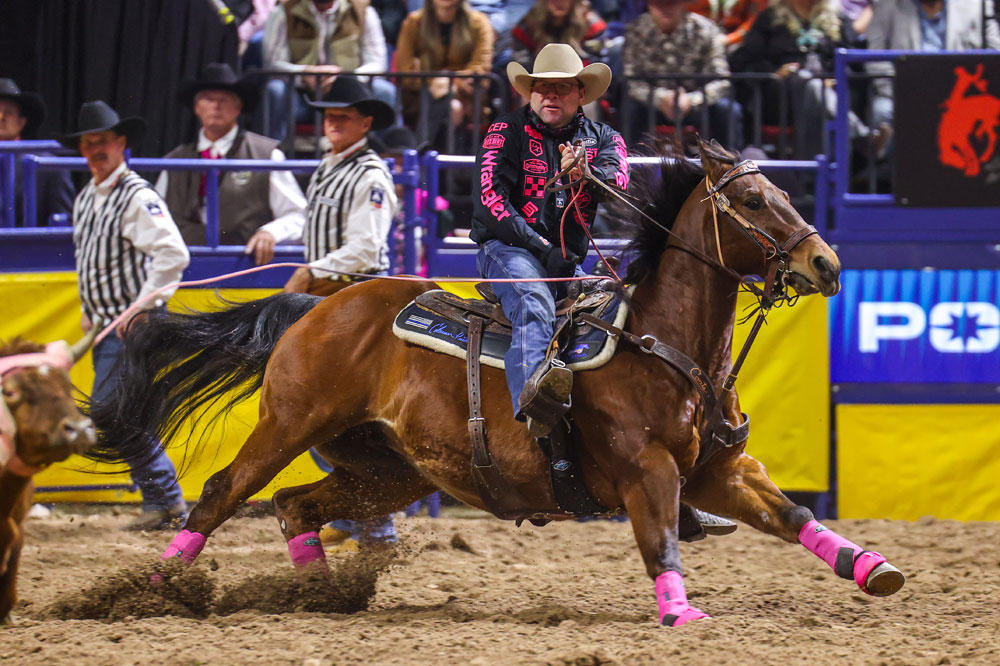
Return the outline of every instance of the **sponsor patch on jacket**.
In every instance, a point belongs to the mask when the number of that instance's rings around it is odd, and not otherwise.
[[[529,125],[525,125],[524,128],[525,133],[530,137],[538,140],[542,139],[541,133]]]
[[[242,187],[250,183],[252,176],[252,171],[235,171],[230,174],[232,182],[236,185]]]
[[[523,162],[523,169],[528,172],[538,174],[548,173],[548,165],[543,160],[535,159],[528,159]]]
[[[588,163],[593,163],[596,158],[598,152],[597,148],[586,148],[585,150]]]
[[[523,196],[531,198],[540,198],[544,196],[544,192],[545,178],[540,176],[534,176],[526,175],[524,181]]]
[[[579,139],[583,146],[596,146],[598,142],[597,138],[590,136],[586,136],[588,137],[583,137]]]
[[[373,208],[380,209],[383,203],[385,192],[380,188],[372,188],[370,194],[370,203]]]
[[[145,204],[145,206],[150,215],[154,217],[164,217],[164,212],[158,201],[152,201]]]
[[[532,201],[528,201],[521,209],[524,214],[529,218],[534,216],[538,212],[538,208]]]
[[[488,133],[499,132],[505,129],[509,126],[506,122],[497,122],[490,125],[488,129]]]
[[[543,147],[541,142],[534,139],[529,139],[529,152],[539,158],[543,153]]]
[[[483,147],[487,149],[498,149],[503,147],[505,143],[505,138],[503,135],[494,133],[495,134],[489,134],[484,138]]]

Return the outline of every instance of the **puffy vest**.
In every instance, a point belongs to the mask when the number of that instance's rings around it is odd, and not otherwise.
[[[338,0],[337,9],[337,23],[335,31],[327,37],[329,54],[332,62],[327,64],[335,64],[349,71],[356,69],[361,63],[361,38],[364,27],[365,14],[371,0]],[[309,65],[319,64],[319,28],[315,17],[310,7],[311,0],[289,0],[282,6],[286,16],[287,35],[291,61],[296,64]]]
[[[269,201],[269,171],[228,171],[219,173],[219,211],[220,243],[224,245],[245,245],[257,229],[273,219]],[[174,171],[169,173],[168,188],[165,200],[186,244],[191,245],[206,245],[206,228],[200,217],[200,208],[204,203],[199,196],[200,172],[186,172]],[[252,133],[240,131],[225,158],[268,160],[279,141]],[[180,145],[165,156],[168,158],[198,158],[197,143]]]

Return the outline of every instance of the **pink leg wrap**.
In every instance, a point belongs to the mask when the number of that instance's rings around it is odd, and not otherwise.
[[[174,539],[162,555],[160,559],[170,559],[176,557],[189,564],[193,563],[204,547],[206,542],[206,536],[196,532],[191,532],[185,529],[180,532]]]
[[[311,563],[318,561],[322,563],[325,568],[326,564],[326,557],[318,533],[314,531],[297,535],[288,541],[289,552],[294,565],[300,568],[305,567]]]
[[[666,571],[655,578],[655,586],[661,625],[678,627],[691,620],[711,617],[698,609],[690,606],[687,599],[682,577],[680,573],[673,571]]]
[[[862,590],[870,594],[867,588],[867,580],[870,573],[879,565],[887,560],[877,552],[866,551],[852,542],[838,535],[815,520],[811,520],[802,527],[799,534],[799,541],[808,549],[826,562],[838,576],[849,580],[853,579]]]

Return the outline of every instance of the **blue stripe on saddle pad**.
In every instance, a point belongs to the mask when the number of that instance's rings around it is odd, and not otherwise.
[[[393,333],[402,340],[463,359],[467,357],[467,327],[428,310],[412,301],[394,319]],[[588,326],[581,330],[573,325],[569,341],[561,355],[562,360],[573,370],[584,370],[597,368],[606,363],[613,356],[617,341],[604,332]],[[510,336],[484,330],[480,363],[497,368],[504,369],[504,358],[511,341]],[[624,325],[628,309],[620,294],[616,294],[600,314],[601,320],[619,327]]]

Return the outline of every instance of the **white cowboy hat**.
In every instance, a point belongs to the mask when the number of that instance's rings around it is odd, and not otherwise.
[[[547,79],[574,78],[580,81],[586,90],[580,105],[585,105],[599,98],[607,89],[610,84],[612,75],[609,67],[602,63],[594,63],[584,67],[581,58],[569,44],[551,43],[542,48],[536,57],[533,67],[534,71],[530,74],[520,63],[510,62],[507,66],[507,75],[514,89],[524,97],[529,97],[532,79]]]

